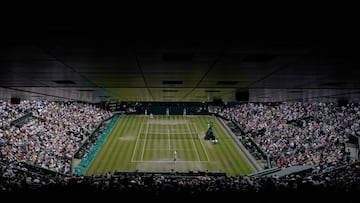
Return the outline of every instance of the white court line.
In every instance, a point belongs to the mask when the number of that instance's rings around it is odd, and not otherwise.
[[[139,139],[143,125],[143,123],[141,123],[139,133],[138,131],[138,136],[137,137],[135,146],[133,150],[133,153],[131,161],[133,162],[135,154],[137,148],[138,142],[140,139]]]
[[[143,147],[141,157],[140,161],[141,160],[142,162],[143,158],[145,149],[147,134],[149,126],[149,124],[145,124],[147,125],[145,134]]]
[[[172,163],[175,161],[171,160],[152,160],[148,161],[131,161],[134,163]],[[176,163],[205,163],[210,161],[181,161],[177,160]]]
[[[202,138],[198,135],[200,134],[197,127],[196,123],[192,123],[193,127],[194,126],[198,136],[200,140],[200,142],[204,151],[208,161],[210,161],[209,157],[207,153],[207,151],[203,144],[201,140]]]
[[[167,135],[169,133],[172,135],[176,135],[189,134],[186,132],[181,132],[179,131],[178,133],[170,132],[169,130],[165,132],[148,132],[148,135],[154,134],[159,135]]]
[[[195,144],[194,139],[191,138],[192,144],[193,142],[194,149],[195,149],[198,160],[201,161],[200,158],[200,156],[197,150],[197,148]],[[188,122],[186,125],[191,136],[191,131],[189,127]]]
[[[171,130],[167,129],[168,133],[168,147],[169,151],[171,148],[170,135],[170,131]]]
[[[170,149],[166,148],[147,148],[144,150],[149,151],[164,150],[168,151]],[[178,148],[180,149],[177,148],[178,151],[193,151],[193,149],[185,148]]]

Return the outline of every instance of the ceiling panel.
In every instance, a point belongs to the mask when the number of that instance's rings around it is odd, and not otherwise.
[[[133,101],[209,101],[220,98],[224,101],[236,101],[235,94],[237,90],[248,90],[250,94],[249,101],[260,102],[301,100],[306,101],[322,100],[333,101],[340,99],[348,99],[352,101],[359,101],[360,82],[359,78],[360,72],[359,53],[355,41],[334,40],[330,41],[290,40],[266,40],[262,39],[252,40],[245,39],[233,40],[224,39],[210,40],[130,40],[98,30],[95,34],[89,31],[97,31],[94,27],[65,25],[59,26],[51,26],[44,28],[36,34],[23,38],[1,39],[0,56],[0,97],[7,99],[16,94],[24,98],[57,100],[62,99],[79,100],[93,102],[108,100]]]
[[[154,101],[154,97],[151,94],[148,89],[144,88],[106,88],[106,94],[110,96],[110,97],[103,99],[105,100],[109,100],[128,101]]]

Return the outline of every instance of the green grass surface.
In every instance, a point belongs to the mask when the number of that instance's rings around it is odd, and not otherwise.
[[[227,175],[243,175],[254,172],[250,165],[236,145],[233,139],[225,132],[214,116],[191,116],[173,115],[169,116],[161,115],[157,115],[152,118],[137,115],[124,115],[119,118],[110,132],[105,141],[88,168],[85,175],[95,174],[95,175],[118,171],[126,171],[165,172],[175,171],[182,172],[193,171],[226,172]],[[208,140],[203,139],[207,130],[209,122],[213,122],[213,131],[220,143],[214,144]],[[174,163],[174,150],[177,150],[177,159]]]

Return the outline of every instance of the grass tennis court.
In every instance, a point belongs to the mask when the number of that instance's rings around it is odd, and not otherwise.
[[[108,172],[123,171],[166,172],[176,171],[181,172],[193,171],[226,172],[227,175],[243,175],[254,172],[247,160],[245,159],[233,140],[225,131],[218,122],[216,118],[212,116],[192,116],[172,115],[168,116],[164,115],[155,115],[153,119],[142,115],[122,115],[117,121],[100,149],[86,171],[85,175],[96,174],[104,174]],[[203,139],[207,130],[209,122],[213,122],[213,131],[220,143],[214,144],[208,140]],[[174,151],[177,151],[176,161],[174,161]]]

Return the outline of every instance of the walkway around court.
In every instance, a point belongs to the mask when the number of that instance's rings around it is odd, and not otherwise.
[[[83,158],[79,164],[73,169],[73,174],[78,175],[83,175],[86,171],[90,164],[93,159],[98,151],[101,147],[105,140],[105,139],[111,130],[115,123],[118,119],[120,115],[119,114],[115,114],[107,128],[105,130],[101,135],[98,140],[89,151]]]

